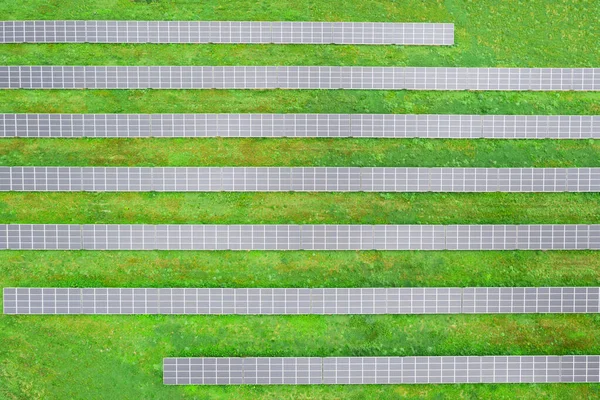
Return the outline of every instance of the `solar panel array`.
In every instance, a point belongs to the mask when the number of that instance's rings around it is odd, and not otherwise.
[[[552,91],[600,91],[600,68],[455,68],[375,67],[285,66],[0,66],[0,89],[167,89],[364,89],[387,90],[460,90]]]
[[[167,137],[329,137],[388,138],[477,138],[504,139],[577,139],[600,138],[600,116],[488,115],[343,114],[0,114],[0,137],[71,138],[84,137],[101,138],[124,137],[128,138],[149,137],[163,138]]]
[[[0,167],[0,191],[121,191],[144,192],[148,191],[175,192],[237,191],[246,192],[296,191],[373,192],[600,192],[600,168],[414,168],[362,168],[328,167],[177,167],[170,168],[106,167]]]
[[[3,297],[4,314],[242,314],[260,314],[264,315],[287,314],[463,314],[512,313],[599,313],[599,287],[594,287],[514,287],[490,288],[473,287],[469,288],[307,288],[231,288],[163,288],[5,288]]]
[[[164,358],[163,363],[163,383],[171,385],[217,385],[336,384],[421,384],[490,383],[549,383],[600,382],[599,368],[600,356],[453,356],[431,357],[355,357],[295,358],[270,357],[260,358]]]
[[[0,249],[21,250],[583,250],[587,249],[600,250],[600,225],[141,225],[58,225],[2,224],[0,228]]]
[[[0,43],[223,43],[296,44],[358,44],[439,45],[454,45],[454,25],[445,23],[384,23],[362,22],[271,22],[237,21],[104,21],[84,20],[50,21],[0,21]]]
[[[600,287],[472,287],[464,288],[4,288],[3,301],[4,314],[366,314],[600,313]],[[19,250],[541,250],[600,250],[600,225],[58,225],[0,224],[0,249]],[[253,168],[0,167],[0,191],[277,191],[410,192],[600,192],[600,168]],[[0,114],[0,137],[372,137],[581,139],[600,138],[600,116],[357,115],[337,114]],[[0,66],[0,89],[303,89],[600,91],[600,68],[462,68],[225,66]],[[164,358],[163,383],[171,385],[493,383],[600,382],[600,356],[464,356],[454,357]],[[217,43],[453,45],[454,24],[182,21],[0,21],[0,43]]]

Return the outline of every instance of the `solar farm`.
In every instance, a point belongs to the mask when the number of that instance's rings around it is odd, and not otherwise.
[[[600,397],[600,29],[596,2],[443,2],[399,1],[295,2],[119,0],[62,1],[58,2],[5,0],[0,6],[0,277],[2,292],[0,323],[0,398],[13,399],[209,399],[468,398],[579,399]]]

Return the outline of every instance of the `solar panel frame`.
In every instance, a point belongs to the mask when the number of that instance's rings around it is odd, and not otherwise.
[[[446,23],[410,23],[326,22],[214,21],[1,21],[0,26],[0,43],[188,43],[217,43],[340,44],[392,44],[415,45],[454,45],[454,25]]]
[[[600,382],[599,367],[600,355],[583,355],[581,356],[461,356],[397,357],[350,357],[298,358],[289,357],[255,358],[163,358],[163,383],[169,385],[179,385],[250,384],[254,385],[291,384],[451,384],[462,383],[553,383]]]
[[[341,114],[0,114],[0,137],[44,137],[48,138],[105,137],[326,137],[395,138],[419,137],[426,138],[551,139],[587,139],[600,138],[600,116],[484,115]]]
[[[541,192],[600,192],[600,168],[406,168],[310,167],[106,167],[0,167],[0,191],[74,191],[189,192],[208,191],[255,192],[302,191],[319,192]],[[119,122],[104,120],[107,125]]]
[[[124,89],[272,89],[300,89],[423,90],[499,90],[540,91],[572,90],[577,91],[600,91],[600,69],[520,69],[474,68],[352,67],[265,66],[193,67],[172,66],[152,67],[143,66],[113,67],[92,66],[86,67],[60,66],[9,66],[0,68],[0,89],[32,89],[36,88],[61,89],[95,89],[99,88]],[[530,83],[533,74],[537,76],[551,75],[557,78],[545,84]],[[577,77],[580,81],[568,85],[563,83],[562,77]],[[510,80],[518,80],[518,85],[510,84]],[[466,83],[456,84],[458,77]],[[48,73],[53,78],[47,79]]]
[[[594,225],[142,225],[58,225],[2,224],[0,228],[0,249],[8,250],[229,250],[458,250],[600,250],[600,225]]]

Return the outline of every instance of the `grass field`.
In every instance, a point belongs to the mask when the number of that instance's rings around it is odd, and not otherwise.
[[[0,399],[226,399],[267,399],[524,398],[583,399],[600,397],[600,385],[520,385],[245,387],[163,387],[161,359],[167,356],[328,356],[570,354],[600,354],[599,315],[304,316],[0,316]],[[160,45],[24,44],[0,46],[0,65],[343,65],[529,67],[600,67],[600,2],[592,0],[530,1],[455,0],[439,1],[297,1],[87,0],[5,0],[0,3],[0,20],[29,19],[277,20],[455,22],[457,46],[446,48],[379,46],[226,45]],[[310,287],[599,285],[600,251],[423,252],[66,252],[0,251],[0,286],[102,287]],[[0,193],[0,223],[392,223],[452,224],[457,223],[600,223],[600,194],[549,194],[203,193]],[[139,166],[381,166],[600,167],[600,140],[558,141],[315,139],[4,139],[0,141],[0,165]],[[0,92],[0,112],[131,113],[227,112],[557,114],[600,114],[600,93],[506,93],[373,91],[113,90],[8,90]]]

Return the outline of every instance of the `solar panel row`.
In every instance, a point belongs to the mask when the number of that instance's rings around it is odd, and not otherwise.
[[[557,250],[580,250],[589,249],[600,250],[600,225],[141,225],[56,225],[2,224],[0,228],[0,249],[21,250],[333,250]]]
[[[472,90],[561,91],[565,90],[584,91],[600,91],[600,69],[587,68],[457,68],[372,67],[264,66],[96,66],[0,66],[0,88],[9,89],[147,89],[335,89],[418,90]]]
[[[0,137],[41,137],[45,138],[62,137],[72,138],[81,137],[233,137],[308,137],[421,138],[455,138],[542,139],[546,138],[567,139],[600,138],[600,116],[488,115],[438,115],[386,114],[0,114]]]
[[[238,21],[77,21],[0,21],[0,43],[169,43],[243,43],[306,44],[372,44],[427,45],[452,45],[454,41],[454,25],[442,23],[383,23],[361,22],[260,22]]]
[[[377,168],[313,167],[200,167],[147,168],[126,167],[0,167],[0,191],[122,191],[143,192],[150,191],[173,192],[237,191],[263,192],[280,191],[387,192],[600,192],[600,168]]]
[[[5,288],[3,298],[4,314],[243,314],[451,314],[518,313],[599,313],[599,287],[552,287],[536,288],[511,287],[503,288],[472,287],[468,288],[349,288],[304,289],[290,288],[273,289],[257,288],[230,289],[211,288],[193,289],[167,288],[163,289],[149,288]]]
[[[163,363],[163,383],[174,385],[230,385],[251,384],[255,385],[294,384],[375,384],[456,383],[551,383],[600,382],[599,368],[600,356],[443,356],[441,357],[365,357],[285,358],[281,357],[249,358],[164,358]]]
[[[331,191],[354,192],[362,191],[381,192],[594,192],[600,191],[600,168],[572,168],[564,169],[542,168],[369,168],[311,167],[184,167],[162,168],[96,167],[0,167],[0,191],[153,191],[180,192],[193,191]]]

